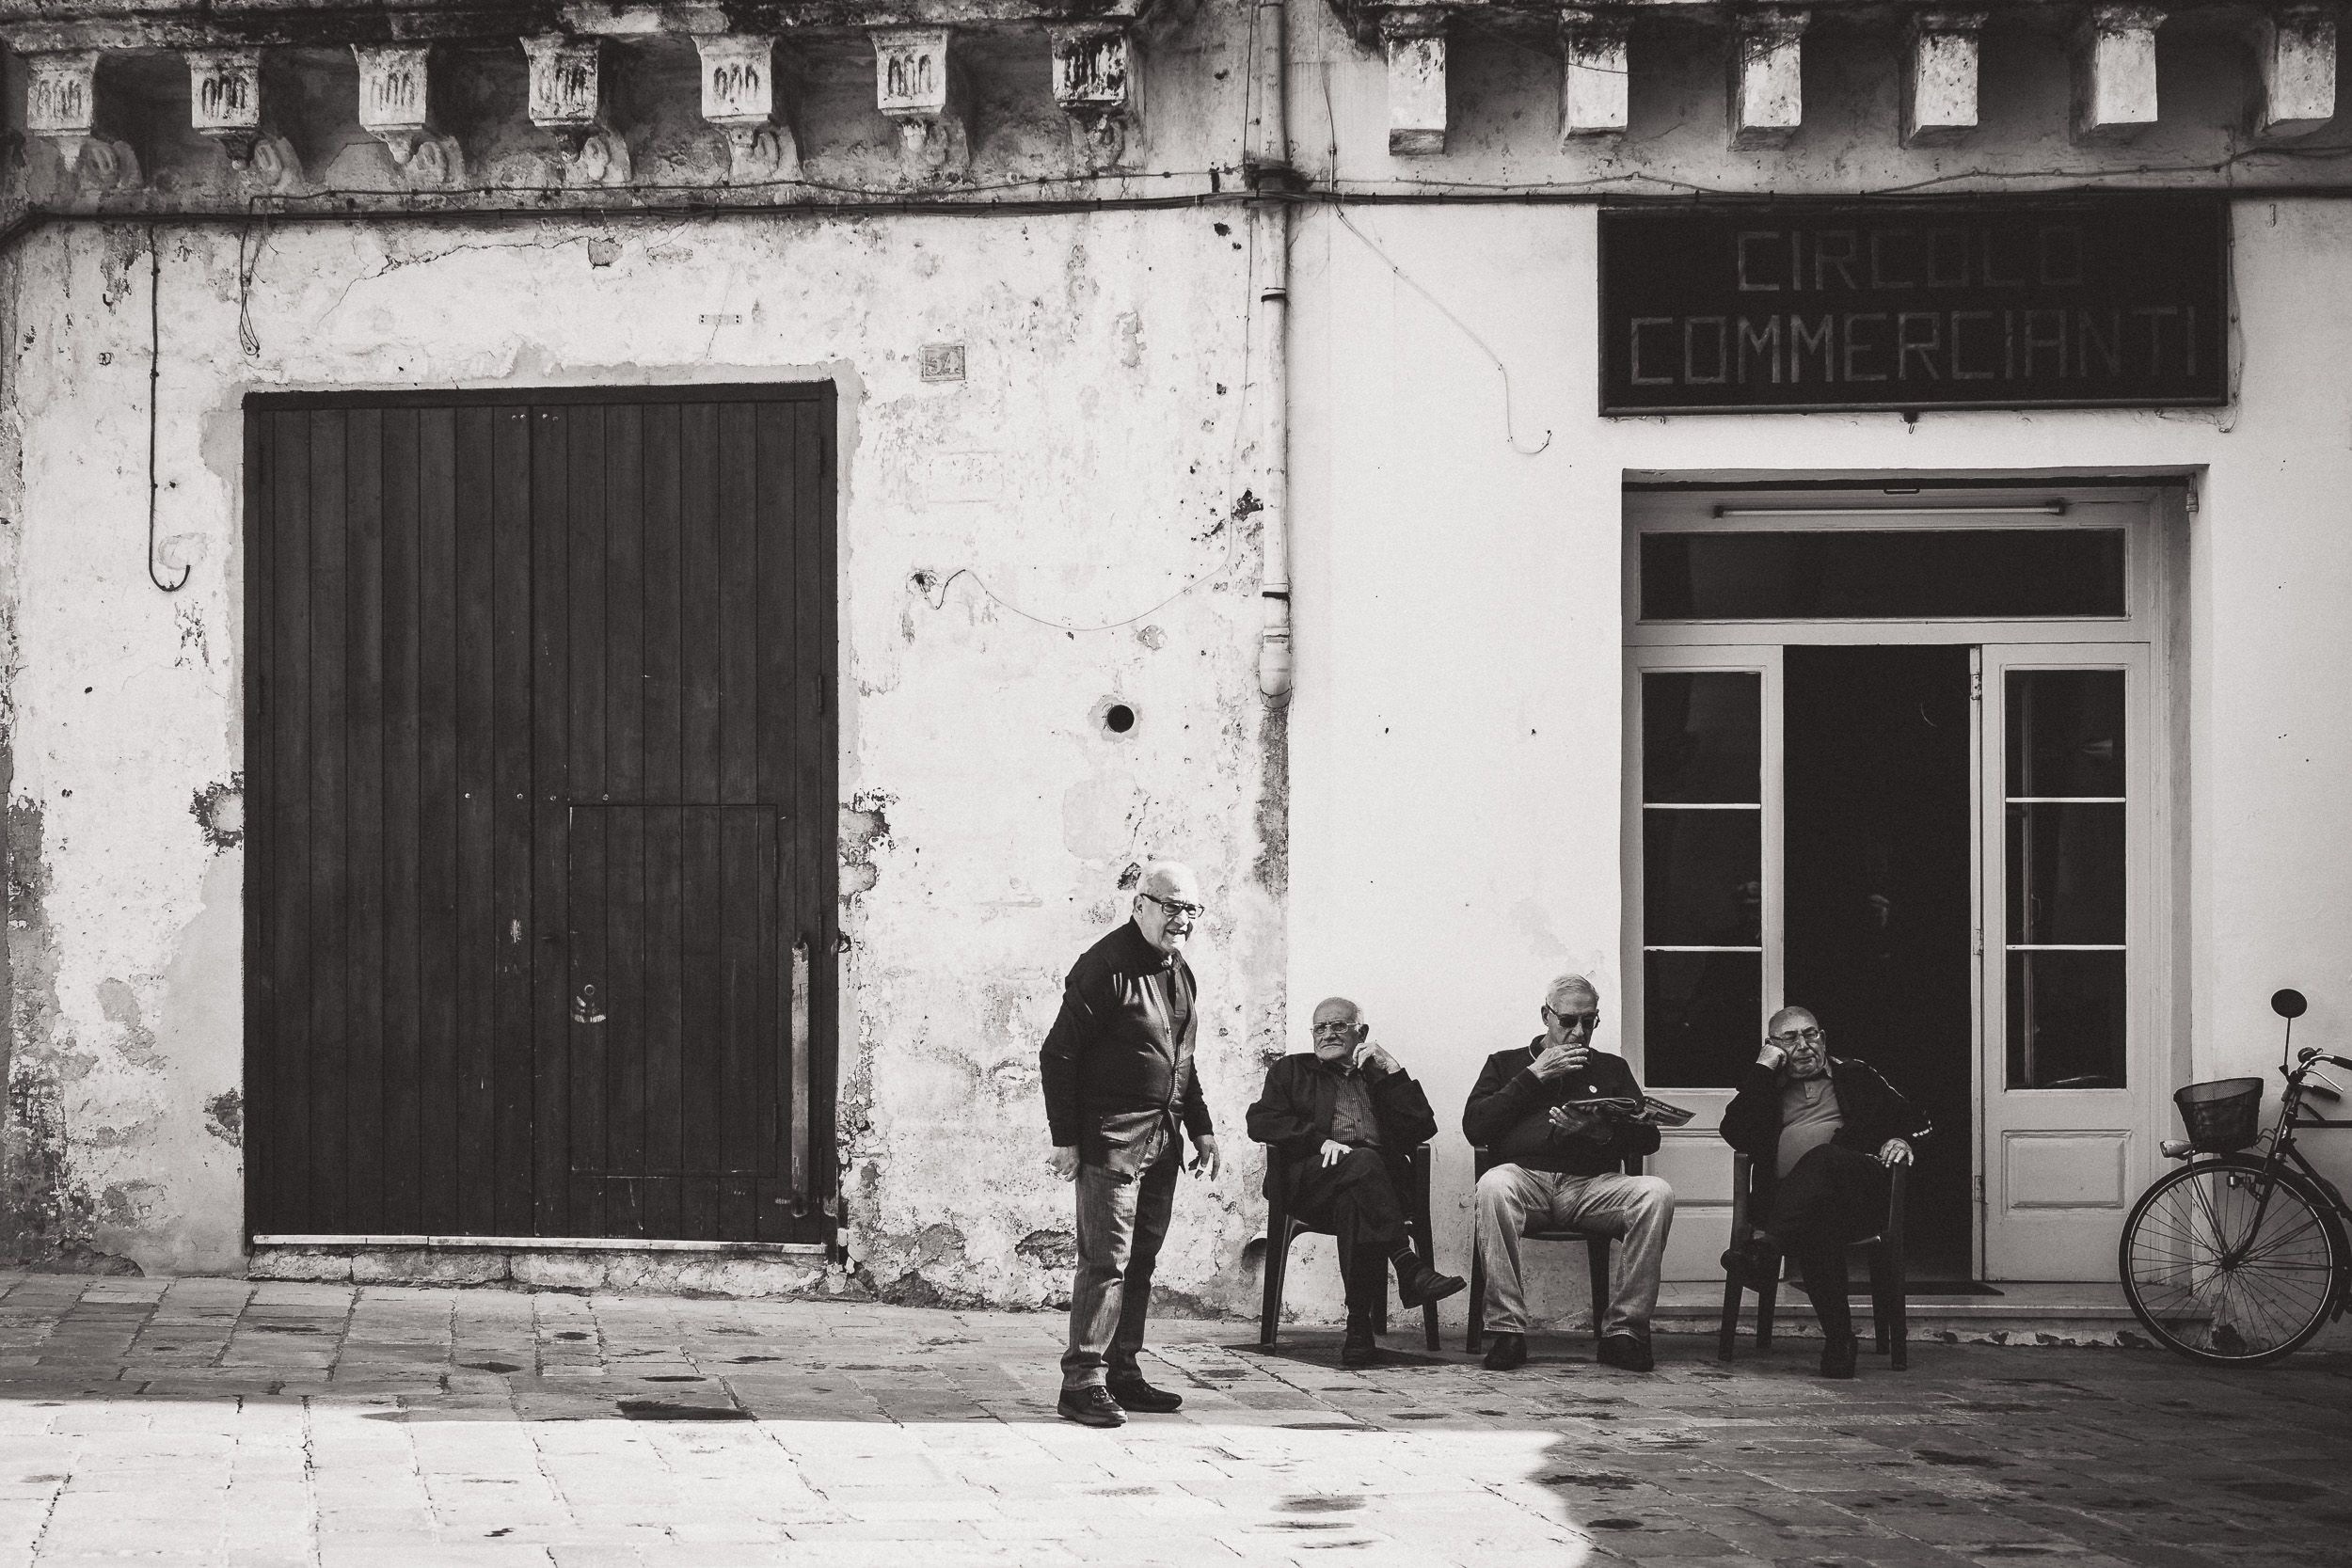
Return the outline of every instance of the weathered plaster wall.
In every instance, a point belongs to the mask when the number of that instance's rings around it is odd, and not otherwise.
[[[50,230],[18,252],[8,422],[24,451],[1,538],[13,626],[16,1030],[8,1140],[17,1249],[50,1257],[89,1251],[174,1272],[240,1266],[240,604],[241,397],[253,388],[617,384],[831,379],[840,392],[843,641],[840,693],[850,998],[843,1048],[845,1182],[852,1267],[889,1295],[1040,1304],[1065,1294],[1069,1196],[1049,1175],[1034,1059],[1069,961],[1125,912],[1121,873],[1158,853],[1192,860],[1217,907],[1201,947],[1204,1079],[1233,1144],[1281,987],[1279,920],[1263,892],[1256,555],[1244,400],[1245,264],[1204,213],[988,219],[772,217],[462,230],[279,224],[256,236],[247,311],[259,353],[239,352],[239,235],[164,228],[159,531],[164,577],[194,567],[183,594],[158,594],[144,566],[148,261],[140,229]],[[1161,1278],[1213,1306],[1241,1301],[1247,1157],[1188,1214]],[[937,341],[966,345],[965,381],[922,382],[917,352]],[[1114,697],[1139,716],[1120,736],[1098,723]]]
[[[1621,486],[1627,473],[2201,470],[2201,510],[2191,520],[2187,636],[2188,937],[2180,955],[2194,1075],[2268,1071],[2280,1042],[2265,999],[2291,983],[2314,999],[2296,1041],[2352,1047],[2352,828],[2336,800],[2352,770],[2352,632],[2339,608],[2352,567],[2352,388],[2336,370],[2352,353],[2352,315],[2319,305],[2352,289],[2352,205],[2315,200],[2239,203],[2234,215],[2243,391],[2233,409],[2169,412],[1928,413],[1913,427],[1894,414],[1602,420],[1596,415],[1597,227],[1592,209],[1356,212],[1354,225],[1503,356],[1522,446],[1551,445],[1529,458],[1506,443],[1502,382],[1492,362],[1346,229],[1320,214],[1305,223],[1296,245],[1295,538],[1299,689],[1291,721],[1294,792],[1292,990],[1299,997],[1350,990],[1428,1088],[1442,1123],[1436,1179],[1441,1257],[1468,1260],[1470,1158],[1454,1119],[1486,1053],[1530,1037],[1544,979],[1566,968],[1593,974],[1604,990],[1603,1047],[1620,1046]],[[1558,1247],[1545,1262],[1541,1311],[1582,1313],[1581,1255]],[[2311,1140],[2339,1174],[2352,1169],[2352,1134],[2321,1132]]]

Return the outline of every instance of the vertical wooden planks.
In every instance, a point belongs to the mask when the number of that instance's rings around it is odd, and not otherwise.
[[[611,1027],[614,1001],[608,993],[610,913],[608,848],[612,819],[630,813],[596,806],[574,807],[566,837],[568,854],[566,911],[570,926],[568,951],[572,1001],[564,1025],[572,1035],[569,1055],[577,1073],[568,1086],[574,1096],[570,1127],[580,1151],[567,1169],[569,1227],[565,1234],[608,1235],[604,1189],[608,1174],[601,1152],[604,1036]]]
[[[644,813],[613,813],[606,848],[605,944],[609,1022],[605,1027],[603,1186],[607,1235],[644,1237],[645,1009]],[[607,411],[605,495],[603,800],[644,801],[646,703],[645,423],[661,410],[618,404]]]
[[[829,398],[794,403],[793,525],[795,721],[792,746],[799,770],[796,822],[785,853],[791,901],[788,923],[810,941],[810,1061],[799,1078],[810,1085],[812,1204],[833,1190],[838,1012],[838,961],[833,938],[836,916],[837,869],[834,814],[838,797],[834,681],[837,675],[836,517],[833,468],[834,432],[833,403]],[[808,1223],[822,1229],[823,1219],[813,1207]]]
[[[531,752],[532,748],[532,408],[499,408],[492,427],[492,730],[491,734],[493,927],[492,1026],[495,1220],[498,1234],[528,1234],[532,1226],[532,990]]]
[[[756,1038],[764,907],[757,878],[760,847],[757,808],[729,807],[712,812],[719,819],[718,902],[720,914],[718,972],[714,976],[718,1006],[714,1085],[717,1090],[715,1136],[710,1145],[719,1179],[715,1237],[735,1240],[754,1240],[756,1228],[755,1183],[756,1109],[753,1089],[755,1056],[763,1043]]]
[[[777,953],[758,1029],[752,1088],[759,1112],[755,1135],[758,1179],[758,1240],[787,1240],[792,1222],[787,1140],[791,1073],[789,1026],[789,948],[801,934],[803,900],[790,856],[781,855],[775,835],[798,833],[804,815],[818,808],[803,799],[793,745],[800,736],[796,582],[796,407],[793,403],[772,402],[756,405],[758,757],[756,800],[779,807],[781,821],[771,825],[767,864]]]
[[[383,695],[384,944],[382,976],[384,1229],[408,1235],[422,1231],[421,1193],[421,1062],[419,763],[420,745],[418,555],[418,410],[398,407],[384,412],[382,428]]]
[[[383,1232],[384,966],[385,951],[383,621],[383,412],[360,407],[345,414],[345,513],[346,546],[343,665],[345,673],[346,722],[342,739],[345,788],[345,1013],[342,1027],[347,1061],[344,1127],[345,1223],[353,1233]]]
[[[457,517],[457,413],[452,408],[421,410],[417,425],[417,820],[420,1231],[435,1235],[461,1229],[457,1191],[461,1170],[461,1058],[459,1043],[459,730]]]
[[[270,927],[276,1004],[273,1097],[273,1223],[296,1231],[310,1227],[309,1079],[311,1057],[310,874],[310,417],[297,412],[272,415],[273,476],[272,738],[274,767]]]
[[[528,749],[530,861],[524,960],[529,969],[529,1020],[525,1034],[530,1083],[529,1233],[569,1235],[571,1087],[568,961],[564,949],[569,934],[565,819],[569,796],[569,567],[574,522],[600,499],[600,484],[577,495],[571,483],[575,446],[600,446],[602,409],[558,404],[535,408],[532,427],[529,617],[531,626]]]
[[[682,1033],[679,1064],[682,1141],[679,1236],[700,1240],[715,1240],[718,1233],[718,1155],[721,1141],[718,1032],[723,997],[721,970],[722,905],[720,809],[709,804],[685,807],[680,903],[682,933]]]
[[[497,1233],[493,1014],[501,935],[493,877],[495,822],[492,736],[497,718],[494,701],[493,514],[494,433],[502,410],[466,406],[457,411],[454,544],[456,589],[455,705],[457,846],[456,976],[458,1123],[457,1229],[474,1234]]]
[[[608,410],[590,404],[570,410],[565,476],[567,544],[563,608],[566,652],[563,678],[564,770],[561,780],[541,776],[547,829],[566,836],[593,819],[597,835],[592,865],[576,844],[570,847],[564,923],[572,943],[587,948],[592,964],[573,953],[568,998],[559,988],[551,1011],[553,1025],[565,1033],[565,1058],[559,1077],[548,1059],[537,1064],[543,1082],[568,1100],[566,1133],[559,1164],[541,1164],[548,1179],[565,1182],[569,1195],[565,1234],[605,1234],[601,1175],[605,1169],[607,1072],[605,1044],[612,1011],[605,942],[607,871],[604,834],[609,813],[594,807],[605,798],[605,634],[608,491],[606,473]],[[542,601],[534,610],[543,628],[557,608]],[[584,895],[594,900],[586,910],[570,904]],[[588,809],[567,813],[565,801]]]
[[[684,1236],[680,1171],[685,1162],[680,1066],[686,1025],[685,935],[682,915],[687,810],[676,805],[648,809],[644,854],[645,930],[644,934],[646,1013],[644,1075],[644,1220],[649,1235],[663,1237]]]
[[[246,1117],[245,1219],[248,1235],[278,1230],[275,1162],[278,1148],[277,979],[269,920],[277,839],[275,817],[282,787],[277,778],[270,699],[275,677],[275,481],[277,458],[272,418],[248,416],[245,422],[243,536],[246,637],[239,664],[244,691],[247,809],[242,948],[246,1013],[245,1087]]]
[[[314,1216],[342,1216],[346,1211],[347,1007],[347,925],[349,888],[346,845],[347,609],[346,416],[337,409],[310,413],[310,515],[312,549],[310,582],[310,908],[311,944],[310,1037],[310,1204]]]

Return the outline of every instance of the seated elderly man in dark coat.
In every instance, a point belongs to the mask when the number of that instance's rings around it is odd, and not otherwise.
[[[1437,1123],[1422,1089],[1384,1048],[1369,1043],[1369,1028],[1354,1002],[1335,996],[1318,1005],[1313,1016],[1313,1051],[1285,1056],[1270,1066],[1261,1099],[1248,1110],[1247,1127],[1252,1139],[1270,1146],[1264,1188],[1267,1198],[1285,1196],[1291,1214],[1338,1239],[1348,1310],[1342,1363],[1360,1367],[1378,1359],[1374,1325],[1386,1287],[1386,1268],[1393,1262],[1403,1305],[1415,1308],[1463,1290],[1464,1279],[1438,1274],[1412,1249],[1404,1202],[1412,1151],[1435,1133]]]
[[[1847,1245],[1882,1228],[1889,1205],[1890,1166],[1913,1163],[1912,1144],[1927,1135],[1930,1124],[1873,1069],[1859,1060],[1833,1057],[1817,1019],[1805,1008],[1786,1006],[1772,1016],[1758,1057],[1745,1070],[1720,1125],[1724,1139],[1756,1162],[1754,1202],[1761,1228],[1745,1251],[1725,1251],[1723,1262],[1730,1276],[1751,1286],[1773,1275],[1780,1249],[1796,1257],[1826,1341],[1820,1363],[1822,1376],[1852,1378],[1859,1350],[1848,1301]]]

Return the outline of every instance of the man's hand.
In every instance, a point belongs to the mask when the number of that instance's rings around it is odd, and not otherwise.
[[[1588,1045],[1564,1043],[1546,1048],[1531,1065],[1531,1069],[1539,1080],[1548,1082],[1582,1069],[1590,1059],[1591,1051]]]
[[[1056,1146],[1049,1154],[1048,1165],[1057,1179],[1067,1181],[1075,1180],[1079,1166],[1079,1149],[1077,1146]]]
[[[1761,1047],[1756,1060],[1758,1064],[1770,1069],[1777,1070],[1787,1057],[1787,1052],[1767,1040]]]
[[[1349,1155],[1352,1151],[1349,1146],[1335,1140],[1327,1138],[1321,1148],[1321,1166],[1327,1169]]]
[[[1905,1140],[1899,1137],[1888,1139],[1877,1154],[1879,1159],[1885,1166],[1908,1165],[1914,1163],[1914,1151]]]
[[[1360,1049],[1357,1060],[1358,1069],[1368,1074],[1385,1075],[1401,1071],[1400,1064],[1381,1045],[1368,1041]]]
[[[1210,1134],[1198,1137],[1194,1140],[1195,1155],[1188,1167],[1196,1177],[1204,1176],[1211,1180],[1216,1180],[1221,1169],[1221,1159],[1216,1135]]]
[[[1610,1120],[1603,1113],[1591,1107],[1576,1106],[1554,1106],[1548,1113],[1548,1118],[1552,1128],[1562,1135],[1583,1138],[1605,1144],[1612,1140],[1613,1132]]]

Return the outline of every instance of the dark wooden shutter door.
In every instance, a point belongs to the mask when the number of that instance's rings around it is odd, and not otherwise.
[[[828,1239],[833,1064],[834,553],[830,388],[734,388],[603,398],[256,397],[248,407],[247,957],[248,1220],[255,1233],[630,1236],[742,1241]],[[792,1054],[796,947],[807,1049]]]

